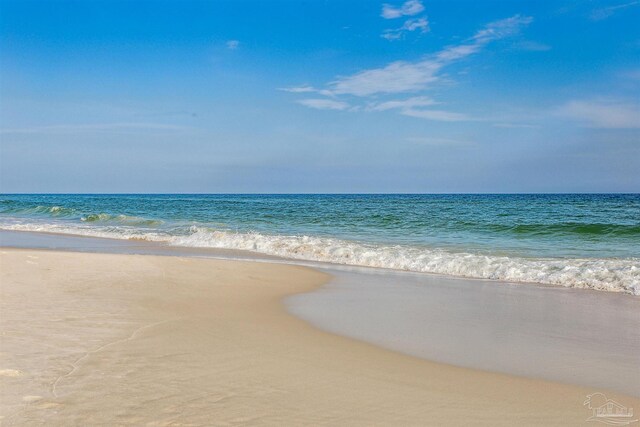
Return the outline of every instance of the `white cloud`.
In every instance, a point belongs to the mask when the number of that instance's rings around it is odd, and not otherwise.
[[[640,5],[640,0],[637,0],[626,3],[599,9],[593,10],[590,16],[591,20],[597,21],[605,19],[611,16],[619,10],[627,8],[633,6]]]
[[[396,30],[385,30],[381,36],[381,37],[386,39],[390,41],[398,40],[402,39],[403,35],[402,31]]]
[[[238,40],[228,40],[226,43],[227,48],[231,50],[234,50],[238,48],[240,43]]]
[[[433,60],[427,60],[415,63],[400,61],[394,62],[382,68],[362,71],[353,75],[339,78],[330,84],[330,91],[336,94],[347,94],[359,96],[366,96],[381,93],[397,93],[415,91],[425,88],[427,84],[434,82],[439,79],[435,74],[442,68],[441,64]]]
[[[574,100],[569,102],[557,109],[557,115],[579,121],[587,126],[597,128],[624,129],[640,129],[640,106],[626,102],[609,100]]]
[[[396,100],[370,104],[367,110],[374,111],[384,111],[392,109],[405,109],[419,107],[431,106],[438,104],[433,99],[422,96],[414,97],[403,100]]]
[[[351,106],[345,102],[328,99],[319,98],[317,99],[305,99],[297,101],[300,104],[312,108],[316,109],[329,110],[346,110]]]
[[[423,108],[439,104],[429,97],[419,96],[401,100],[395,100],[370,104],[367,109],[369,111],[376,111],[399,110],[400,114],[413,117],[437,121],[461,121],[472,120],[468,116],[459,113],[441,110],[425,109]]]
[[[394,100],[370,102],[364,107],[355,106],[339,100],[344,96],[371,97],[387,94],[414,93],[426,90],[444,78],[441,73],[442,69],[480,51],[490,42],[517,34],[522,28],[532,22],[532,18],[518,15],[490,23],[471,37],[456,45],[449,46],[416,62],[396,61],[379,68],[364,70],[351,75],[337,77],[326,85],[326,89],[319,89],[309,86],[290,87],[282,90],[297,93],[315,93],[332,98],[303,99],[297,102],[303,105],[318,109],[379,111],[396,110],[403,115],[424,119],[450,122],[476,120],[462,113],[426,108],[437,104],[433,99],[423,96],[416,96],[401,100]],[[405,31],[428,30],[428,21],[424,19],[409,19],[403,27]]]
[[[301,86],[284,88],[278,89],[280,90],[292,93],[315,93],[326,96],[334,96],[333,92],[325,89],[319,89],[306,85]]]
[[[412,32],[418,30],[422,33],[427,33],[430,29],[428,20],[425,18],[416,18],[407,20],[402,27],[395,29],[389,29],[384,31],[381,37],[385,38],[388,40],[397,40],[402,38],[406,32]]]
[[[379,112],[394,110],[398,111],[400,114],[412,117],[430,120],[451,122],[456,121],[463,121],[476,120],[464,114],[449,111],[428,109],[424,108],[440,104],[428,96],[417,96],[404,99],[369,103],[363,108],[356,106],[346,106],[340,109],[349,109],[349,111],[356,111]]]
[[[482,49],[486,43],[474,43],[472,44],[466,44],[450,46],[437,53],[435,56],[435,58],[441,66],[445,66],[456,61],[472,55],[476,53]]]
[[[362,71],[350,76],[340,77],[329,85],[329,90],[335,94],[347,94],[359,96],[367,96],[380,93],[395,93],[408,92],[426,89],[428,85],[439,80],[438,73],[442,68],[456,61],[469,56],[479,51],[490,42],[517,34],[523,26],[529,25],[533,18],[517,15],[510,18],[490,23],[472,37],[462,44],[447,47],[435,54],[417,62],[398,61],[381,68]]]
[[[293,93],[310,93],[317,92],[319,91],[311,86],[299,86],[297,87],[281,88],[280,90]]]
[[[408,0],[399,7],[395,7],[389,4],[384,4],[382,8],[381,16],[386,19],[393,19],[398,18],[404,16],[412,16],[420,13],[425,9],[420,0]]]
[[[408,31],[412,31],[419,30],[422,32],[427,32],[429,29],[429,24],[427,18],[418,18],[414,19],[410,19],[405,22],[402,28]]]
[[[486,25],[484,29],[477,32],[472,39],[482,43],[487,43],[491,41],[515,35],[519,32],[522,27],[527,25],[534,21],[532,17],[518,15],[505,19],[493,22]]]

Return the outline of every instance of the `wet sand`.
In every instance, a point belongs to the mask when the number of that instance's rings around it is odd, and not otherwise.
[[[612,390],[640,397],[640,298],[626,294],[549,286],[447,277],[425,274],[355,268],[343,268],[335,272],[331,281],[314,292],[295,295],[285,301],[290,312],[324,330],[351,337],[429,360],[466,367],[586,386],[602,392]],[[334,273],[335,268],[321,270]]]
[[[1,288],[0,395],[1,425],[480,425],[583,425],[591,413],[582,403],[593,389],[462,368],[431,362],[319,330],[285,312],[282,298],[319,288],[330,277],[305,267],[261,263],[158,256],[98,254],[12,249],[0,249]],[[640,400],[616,392],[606,395],[627,406],[640,408]]]

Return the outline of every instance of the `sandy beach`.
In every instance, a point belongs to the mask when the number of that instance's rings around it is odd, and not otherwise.
[[[299,0],[126,0],[0,1],[0,427],[187,426],[537,426],[640,427],[640,13],[640,0],[555,1]]]
[[[329,276],[304,267],[260,263],[154,256],[77,253],[4,248],[1,254],[1,349],[0,368],[2,425],[497,425],[583,425],[591,412],[582,404],[591,389],[450,366],[426,361],[316,329],[284,311],[282,298],[315,289],[327,281]],[[640,399],[608,392],[606,396],[630,407],[640,407]]]

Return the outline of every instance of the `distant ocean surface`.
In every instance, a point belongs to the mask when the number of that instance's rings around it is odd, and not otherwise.
[[[297,259],[441,274],[455,276],[535,283],[640,294],[640,195],[629,195],[0,195],[0,229],[63,233],[88,236],[155,241],[177,246],[237,249]]]

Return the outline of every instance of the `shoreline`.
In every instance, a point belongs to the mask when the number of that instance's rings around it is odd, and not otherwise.
[[[276,263],[284,265],[293,265],[319,269],[330,269],[352,271],[372,271],[384,274],[404,274],[424,276],[449,280],[460,280],[478,282],[501,283],[518,286],[529,286],[539,288],[565,290],[600,294],[605,293],[617,294],[639,299],[640,295],[620,290],[585,288],[529,281],[513,281],[480,277],[451,275],[443,273],[406,270],[393,268],[338,263],[298,258],[293,258],[246,250],[206,247],[172,245],[165,242],[75,234],[47,231],[11,230],[0,228],[0,248],[72,251],[77,251],[87,253],[106,253],[144,255],[202,257],[210,259],[233,260],[256,262]],[[61,245],[53,246],[49,243],[34,244],[28,237],[26,243],[22,236],[42,237]],[[77,240],[97,243],[95,248],[84,245],[77,246],[66,242]],[[12,244],[6,245],[1,238],[12,235],[21,236],[13,240]],[[111,242],[105,246],[104,242]]]
[[[426,361],[345,337],[323,332],[285,312],[282,298],[319,288],[328,276],[308,268],[274,264],[144,255],[121,255],[2,249],[3,330],[2,363],[3,424],[29,420],[48,420],[51,424],[91,422],[169,423],[176,422],[272,424],[276,423],[369,425],[396,422],[408,424],[473,422],[479,425],[581,425],[590,414],[581,404],[591,389],[457,367]],[[627,406],[640,406],[640,400],[618,393],[606,393]],[[50,387],[60,376],[54,394]]]
[[[640,296],[640,291],[637,273],[637,259],[632,257],[550,256],[541,253],[526,255],[516,252],[478,252],[469,247],[452,250],[437,246],[421,246],[352,240],[322,235],[274,234],[246,231],[242,232],[192,227],[187,234],[167,234],[163,231],[131,228],[125,227],[116,231],[109,229],[59,224],[41,224],[37,226],[15,224],[4,228],[1,232],[45,233],[51,236],[80,236],[111,241],[115,246],[117,241],[141,244],[159,248],[176,248],[174,252],[185,250],[226,252],[230,254],[241,253],[250,258],[257,258],[291,260],[302,263],[312,263],[380,269],[387,271],[404,271],[468,279],[489,280],[612,292]]]

